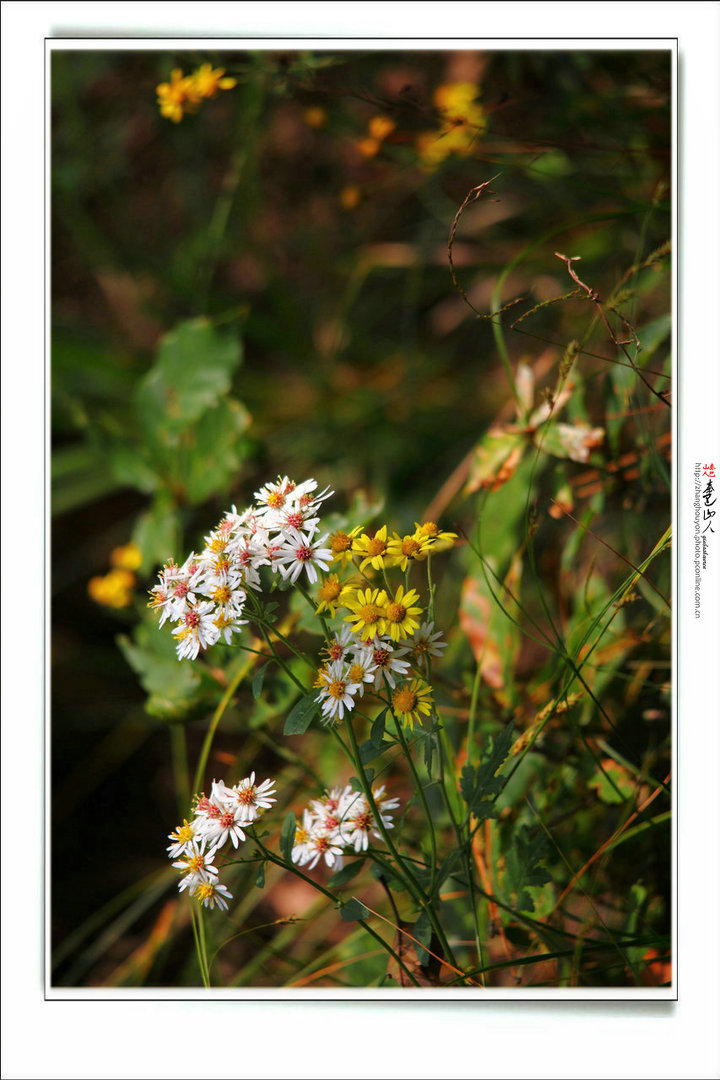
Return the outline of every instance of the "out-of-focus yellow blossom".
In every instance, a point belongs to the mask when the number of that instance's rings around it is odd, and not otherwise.
[[[368,133],[371,138],[382,141],[389,136],[396,127],[395,123],[391,118],[382,115],[378,115],[370,119],[368,126]]]
[[[237,80],[231,77],[226,77],[224,68],[214,69],[209,62],[200,66],[190,77],[193,83],[193,89],[197,96],[202,99],[216,97],[220,90],[226,90],[234,88],[237,84]]]
[[[161,114],[175,123],[179,123],[186,112],[193,112],[197,109],[198,100],[191,76],[184,76],[181,69],[174,69],[171,73],[170,82],[161,83],[156,87],[157,99]]]
[[[355,185],[347,185],[341,191],[339,197],[340,204],[344,210],[351,210],[357,207],[361,198],[361,193],[360,188]]]
[[[380,148],[381,144],[379,140],[368,136],[356,141],[355,145],[358,152],[365,157],[372,157],[376,155]]]
[[[112,566],[130,571],[135,571],[140,568],[142,561],[142,553],[137,544],[132,542],[115,548],[111,553],[110,558],[110,562]]]
[[[88,593],[94,601],[105,606],[118,609],[131,605],[135,580],[134,576],[129,570],[117,567],[104,576],[93,577],[88,584]]]
[[[378,115],[371,118],[368,123],[368,135],[356,141],[355,146],[358,152],[364,157],[373,157],[379,152],[382,143],[391,133],[395,128],[395,122],[387,116]]]
[[[195,113],[204,99],[214,98],[220,90],[231,89],[237,85],[235,78],[225,77],[225,69],[213,69],[211,64],[207,63],[202,65],[190,75],[184,76],[181,69],[173,69],[170,82],[161,83],[156,88],[158,104],[162,115],[178,124],[186,113]]]
[[[315,129],[319,129],[324,127],[327,121],[327,112],[322,106],[309,106],[303,112],[303,120],[308,127]]]
[[[439,85],[433,94],[433,101],[441,116],[441,124],[436,130],[423,132],[417,137],[416,146],[423,166],[431,170],[451,154],[465,156],[474,152],[478,138],[487,129],[487,119],[482,107],[476,99],[481,91],[476,84],[468,82],[458,82]]]
[[[450,547],[454,546],[454,541],[458,538],[456,533],[440,530],[436,523],[428,521],[422,524],[415,522],[416,528],[414,536],[420,542],[424,541],[428,544],[433,546],[437,545],[437,550],[445,550]]]

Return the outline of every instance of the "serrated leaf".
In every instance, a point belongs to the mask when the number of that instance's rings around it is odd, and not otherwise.
[[[485,755],[479,766],[465,765],[461,774],[460,787],[461,793],[470,811],[479,819],[497,816],[493,800],[503,789],[506,782],[505,778],[496,775],[508,756],[512,744],[514,731],[512,725],[508,724],[493,740],[490,750]]]
[[[366,919],[370,913],[367,907],[355,898],[353,897],[341,907],[340,912],[342,918],[346,921],[356,921],[362,919]]]
[[[506,892],[516,893],[515,907],[521,911],[531,912],[535,910],[534,900],[528,889],[541,886],[553,880],[545,867],[539,865],[547,852],[547,841],[544,833],[538,831],[533,834],[527,826],[521,826],[516,832],[513,844],[508,849],[506,855],[506,868],[503,884]]]
[[[289,811],[284,820],[280,836],[280,850],[283,857],[287,862],[292,862],[292,852],[297,828],[295,815],[293,811]]]
[[[283,735],[293,735],[302,734],[306,732],[319,709],[319,704],[316,700],[317,695],[314,691],[299,700],[295,705],[286,718],[283,730]]]

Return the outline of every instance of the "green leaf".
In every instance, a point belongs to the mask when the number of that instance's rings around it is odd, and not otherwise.
[[[317,694],[313,691],[297,702],[286,718],[283,730],[283,735],[291,735],[302,734],[306,732],[319,709],[319,705],[316,700]]]
[[[424,968],[428,963],[431,958],[429,952],[422,946],[430,946],[432,935],[432,927],[426,912],[422,911],[415,923],[412,930],[413,935],[421,944],[413,943],[418,960]]]
[[[182,445],[184,468],[177,471],[178,480],[190,501],[195,504],[205,501],[214,493],[225,489],[237,474],[247,454],[247,445],[242,437],[250,424],[250,413],[237,401],[230,397],[207,410],[184,436]]]
[[[387,740],[383,740],[378,746],[370,739],[362,743],[359,748],[360,758],[361,762],[365,765],[376,758],[385,750],[392,747],[393,743]]]
[[[261,889],[265,886],[265,862],[261,862],[258,866],[256,872],[254,881],[256,886]]]
[[[129,665],[137,674],[143,688],[149,696],[145,706],[148,714],[170,721],[188,719],[200,709],[204,709],[210,699],[205,691],[198,668],[190,661],[177,659],[174,640],[167,627],[160,629],[153,618],[149,618],[135,627],[132,639],[120,634],[115,640]]]
[[[372,725],[370,736],[370,742],[379,749],[384,745],[385,723],[386,715],[388,710],[385,708],[380,713],[375,720]]]
[[[267,670],[270,665],[271,661],[268,661],[262,665],[253,678],[251,686],[253,698],[257,701],[261,696],[265,675]]]
[[[168,423],[172,426],[185,427],[198,419],[209,408],[216,405],[229,391],[232,377],[241,360],[241,351],[238,339],[233,335],[221,332],[203,318],[179,324],[161,340],[156,364],[151,374],[164,396]]]
[[[165,492],[159,492],[149,509],[138,518],[131,538],[137,545],[142,553],[142,569],[146,571],[165,562],[174,555],[178,539],[178,521],[176,508],[173,499]]]
[[[507,758],[513,740],[514,730],[512,724],[508,724],[493,740],[490,748],[477,768],[466,764],[462,771],[460,785],[461,793],[470,811],[479,819],[498,816],[494,804],[495,798],[504,789],[506,778],[495,776]]]
[[[526,826],[521,826],[517,831],[513,842],[508,848],[506,854],[506,869],[503,887],[516,895],[515,905],[519,911],[531,912],[535,910],[535,902],[528,889],[541,886],[553,880],[545,868],[539,865],[547,852],[547,841],[545,835],[539,830],[534,833]]]
[[[359,859],[350,863],[334,874],[333,874],[328,883],[332,887],[337,887],[342,886],[348,883],[356,877],[364,865],[364,859]]]
[[[283,857],[287,862],[292,862],[292,852],[297,828],[295,815],[293,811],[289,811],[284,820],[280,837],[280,850]]]
[[[351,898],[348,902],[343,905],[340,910],[341,917],[346,921],[356,921],[362,919],[366,919],[370,913],[367,907],[355,898]]]

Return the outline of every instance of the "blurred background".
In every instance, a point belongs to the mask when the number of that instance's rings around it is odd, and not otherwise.
[[[669,524],[669,390],[670,54],[665,52],[117,52],[72,50],[52,53],[52,905],[53,983],[58,986],[193,985],[192,960],[168,943],[189,936],[165,862],[166,835],[177,821],[173,727],[184,725],[193,764],[211,712],[211,679],[177,663],[145,618],[145,599],[159,565],[196,547],[231,503],[243,508],[262,484],[284,474],[333,487],[336,520],[388,522],[401,533],[426,515],[463,534],[473,533],[489,490],[484,541],[501,574],[522,541],[521,519],[530,485],[538,515],[537,570],[563,617],[562,589],[609,596],[628,572],[601,543],[588,544],[550,504],[559,501],[636,564]],[[623,661],[644,678],[602,685],[627,750],[657,771],[669,752],[669,630],[652,611],[628,619]],[[522,461],[516,494],[497,475],[516,445],[512,438],[495,460],[486,433],[518,418],[504,364],[524,370],[525,418],[557,382],[558,364],[572,339],[579,341],[578,378],[562,419],[602,436],[571,453],[561,445]],[[263,775],[285,774],[299,792],[306,778],[271,731],[283,703],[267,702],[260,712],[248,693],[224,720],[208,767],[214,776],[241,760]],[[284,982],[282,929],[272,925],[303,905],[282,880],[248,898],[243,917],[261,928],[239,942],[227,963],[241,985]],[[473,619],[464,590],[470,566],[461,551],[442,577],[440,624],[447,626],[459,721],[469,693]],[[640,885],[629,855],[612,888],[666,927],[669,908],[669,837],[649,842]],[[236,82],[175,121],[158,109],[156,87],[208,63]],[[616,305],[618,335],[628,319],[642,342],[643,379],[630,368],[586,297],[578,295],[558,252],[580,257],[578,277]],[[513,678],[485,674],[488,724],[503,710],[523,724],[524,687],[538,675],[540,659],[527,645],[513,654]],[[589,776],[580,772],[563,790],[570,825]],[[348,929],[317,923],[306,956]],[[332,753],[318,740],[315,767],[334,784]],[[485,315],[511,303],[501,335]],[[492,179],[489,189],[455,218],[471,189]],[[452,255],[458,287],[453,283],[447,245],[455,221]],[[559,777],[562,743],[548,752]],[[669,593],[669,563],[656,586]]]

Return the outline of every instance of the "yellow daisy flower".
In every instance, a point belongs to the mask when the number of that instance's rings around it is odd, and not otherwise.
[[[387,547],[389,559],[389,565],[397,565],[405,572],[410,560],[422,560],[426,558],[432,542],[428,537],[418,537],[414,535],[404,535],[402,539],[396,532],[393,537],[388,543]]]
[[[410,683],[406,683],[394,690],[392,697],[392,705],[394,714],[401,720],[405,727],[412,728],[417,723],[421,723],[421,715],[430,715],[433,707],[432,699],[433,691],[431,687],[418,678],[414,678]]]
[[[337,607],[342,605],[342,596],[343,588],[336,574],[329,574],[317,591],[316,596],[320,602],[315,613],[320,614],[325,611],[329,612],[331,617],[334,617]]]
[[[391,637],[394,642],[413,634],[420,624],[414,616],[422,613],[422,607],[413,606],[419,599],[418,593],[413,589],[406,592],[402,584],[397,590],[394,598],[388,601],[383,619],[381,632]]]
[[[337,530],[331,533],[328,539],[327,544],[333,555],[333,562],[338,562],[341,566],[349,563],[352,559],[352,552],[353,540],[361,530],[361,526],[357,526],[348,533],[341,530]]]
[[[429,521],[422,524],[415,522],[416,530],[414,534],[415,538],[419,540],[426,540],[432,547],[440,541],[444,547],[450,546],[455,539],[457,539],[457,534],[450,532],[440,530],[436,523]]]
[[[387,526],[383,526],[371,536],[365,533],[353,540],[352,548],[353,553],[361,555],[360,569],[364,570],[369,563],[376,570],[382,569],[385,565],[385,558],[388,546],[387,535]]]
[[[363,640],[371,640],[381,628],[385,613],[385,608],[388,601],[387,593],[383,590],[369,588],[364,590],[358,589],[355,596],[347,598],[346,605],[352,613],[344,619],[353,624],[351,628],[353,632],[359,634]]]

